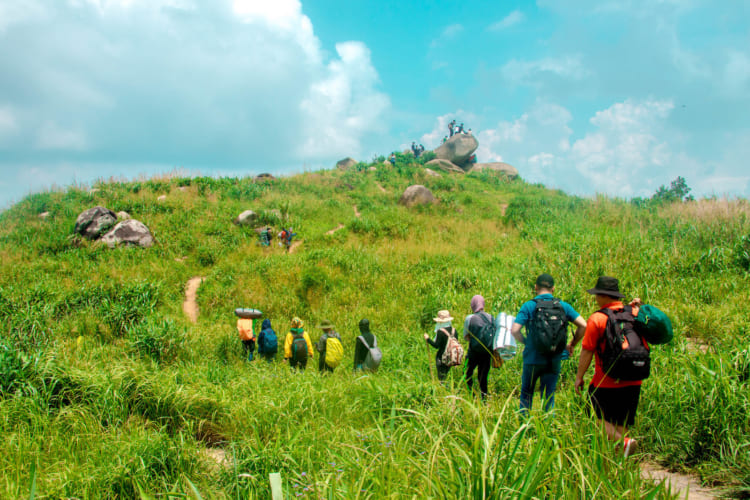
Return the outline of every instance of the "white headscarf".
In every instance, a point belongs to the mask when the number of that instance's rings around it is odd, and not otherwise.
[[[442,328],[444,328],[450,331],[451,323],[450,321],[446,322],[437,322],[434,330],[436,333]]]

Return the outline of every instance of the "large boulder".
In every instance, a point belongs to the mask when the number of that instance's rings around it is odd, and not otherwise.
[[[275,179],[275,178],[272,174],[268,173],[261,173],[254,177],[254,181],[257,182],[271,181]]]
[[[113,211],[101,206],[96,206],[81,213],[76,220],[74,232],[91,240],[99,238],[102,234],[116,223],[117,217]]]
[[[433,159],[424,165],[438,169],[449,172],[460,173],[465,173],[465,171],[461,168],[455,164],[447,160],[443,159]]]
[[[234,223],[238,225],[250,225],[254,223],[257,219],[257,215],[254,211],[250,210],[246,210],[241,213],[235,218]]]
[[[118,223],[114,228],[102,236],[101,240],[111,248],[113,248],[120,244],[138,246],[147,248],[153,245],[154,240],[147,226],[135,219],[128,219]]]
[[[434,203],[436,200],[429,189],[422,185],[412,185],[406,189],[399,200],[399,203],[408,207],[419,204],[424,205]]]
[[[336,163],[336,168],[338,169],[345,170],[349,169],[353,167],[357,164],[357,161],[350,157],[341,160]]]
[[[500,162],[493,162],[491,163],[479,163],[474,165],[470,170],[470,172],[474,172],[489,171],[504,175],[510,178],[515,178],[519,176],[518,170],[514,167],[506,163]]]
[[[456,134],[440,146],[433,151],[437,158],[447,160],[464,169],[469,159],[478,147],[478,142],[473,135],[465,134]]]

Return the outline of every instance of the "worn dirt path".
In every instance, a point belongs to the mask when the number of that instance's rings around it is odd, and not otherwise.
[[[711,500],[719,497],[711,490],[701,486],[696,478],[682,474],[670,472],[656,464],[650,463],[641,463],[641,475],[644,479],[648,479],[657,483],[663,481],[671,487],[671,491],[680,495],[680,498],[685,498],[688,500]]]
[[[381,184],[376,182],[376,186],[380,189],[381,192],[386,193],[387,193],[387,191]]]
[[[192,323],[196,323],[198,318],[197,295],[198,288],[205,278],[203,277],[192,277],[187,283],[185,293],[185,300],[183,303],[183,310],[188,317],[188,318]]]
[[[353,205],[353,208],[355,217],[359,218],[361,215],[356,205]]]
[[[330,230],[326,232],[327,235],[331,235],[343,228],[345,227],[343,224],[339,223],[339,224],[337,227]]]

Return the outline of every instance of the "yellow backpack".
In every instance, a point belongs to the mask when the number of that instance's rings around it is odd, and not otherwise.
[[[255,337],[253,329],[253,321],[254,320],[250,319],[241,318],[237,320],[237,327],[239,334],[240,340],[255,340]]]
[[[333,337],[328,337],[326,340],[325,364],[331,368],[337,367],[341,362],[343,358],[343,347],[341,342],[339,338]]]

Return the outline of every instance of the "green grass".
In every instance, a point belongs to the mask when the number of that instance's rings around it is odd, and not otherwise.
[[[133,182],[98,182],[93,193],[81,186],[31,195],[0,215],[0,484],[0,498],[270,498],[269,473],[280,472],[289,498],[673,498],[665,487],[641,479],[638,461],[647,460],[690,473],[737,496],[750,495],[750,418],[748,414],[748,251],[750,212],[746,201],[703,200],[657,206],[601,197],[587,199],[487,174],[426,176],[422,167],[399,155],[396,165],[362,164],[352,171],[320,171],[254,184],[251,179],[163,177]],[[564,362],[554,416],[535,412],[525,421],[517,413],[521,358],[491,372],[489,403],[485,405],[466,392],[455,368],[445,388],[436,383],[433,351],[421,340],[437,310],[449,308],[459,329],[473,294],[484,294],[490,311],[515,313],[532,295],[534,278],[543,271],[556,277],[557,293],[586,317],[597,308],[586,291],[601,273],[617,276],[627,297],[638,296],[670,313],[677,333],[673,344],[653,348],[653,374],[644,384],[635,434],[645,446],[637,459],[623,460],[592,420],[583,401],[572,390],[576,361]],[[332,377],[319,376],[314,364],[303,374],[292,374],[284,364],[244,363],[232,312],[238,305],[263,309],[282,339],[293,316],[301,316],[314,341],[321,334],[313,328],[323,318],[331,319],[342,336],[346,357]],[[108,248],[70,236],[78,213],[97,204],[127,212],[150,227],[158,243],[150,249]],[[254,230],[231,223],[245,208],[261,214],[259,224],[292,225],[302,243],[294,253],[258,246]],[[359,319],[368,317],[386,358],[376,375],[353,375],[351,357]],[[441,203],[409,209],[396,204],[405,187],[417,182],[429,187]],[[185,283],[192,276],[206,276],[198,292],[199,323],[189,324],[182,310]],[[689,347],[689,337],[709,346],[706,355]]]

